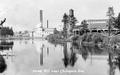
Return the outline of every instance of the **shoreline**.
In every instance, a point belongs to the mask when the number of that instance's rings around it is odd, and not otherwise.
[[[35,38],[31,37],[3,37],[1,38],[0,36],[0,40],[28,40],[33,39],[31,40],[38,39],[46,39],[43,37],[33,37]]]

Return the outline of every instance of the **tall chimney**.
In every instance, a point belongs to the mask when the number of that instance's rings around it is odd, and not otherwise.
[[[47,19],[47,29],[49,27],[49,23]]]
[[[74,11],[75,10],[71,9],[70,8],[69,13],[70,16],[74,16]]]
[[[43,28],[43,10],[40,10],[40,18],[41,28]]]

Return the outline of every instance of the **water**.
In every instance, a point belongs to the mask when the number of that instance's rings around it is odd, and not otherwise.
[[[1,52],[0,50],[1,55],[0,58],[4,58],[6,66],[7,66],[4,72],[0,73],[0,75],[120,75],[119,64],[119,54],[113,53],[115,52],[110,51],[106,48],[91,47],[83,46],[79,46],[78,44],[74,43],[66,43],[63,45],[56,45],[49,43],[45,40],[17,40],[15,41],[3,41],[1,42],[5,42],[0,44],[1,46],[0,45]],[[0,60],[0,62],[2,61],[4,60]],[[1,66],[1,62],[0,64]]]

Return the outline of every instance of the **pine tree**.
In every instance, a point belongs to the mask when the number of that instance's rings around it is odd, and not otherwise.
[[[114,27],[120,30],[120,12],[117,18],[114,22]]]
[[[82,27],[85,29],[89,28],[88,27],[88,25],[86,21],[87,20],[83,20],[81,23]]]
[[[62,22],[64,23],[63,30],[63,35],[66,39],[67,37],[67,29],[68,19],[68,15],[65,13],[63,16]]]

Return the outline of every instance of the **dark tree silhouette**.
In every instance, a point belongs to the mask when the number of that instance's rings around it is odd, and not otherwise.
[[[88,25],[86,20],[83,20],[81,23],[82,27],[86,29],[88,28]]]
[[[1,27],[0,28],[0,36],[9,36],[7,35],[13,36],[14,34],[13,29],[8,27],[4,27],[3,28],[3,23],[7,22],[6,21],[6,18],[3,18],[5,19],[1,21],[0,24],[2,27]]]
[[[13,42],[1,41],[0,43],[1,47],[0,45],[0,51],[4,50],[8,50],[13,48],[14,42],[12,41]],[[4,45],[4,46],[3,47],[3,45]]]
[[[3,21],[2,20],[0,24],[2,27],[4,22],[5,24],[6,19],[5,17]]]
[[[5,60],[1,54],[0,57],[0,73],[2,73],[6,70],[7,66],[6,62],[5,61]]]
[[[63,30],[63,35],[66,39],[67,37],[67,27],[68,19],[68,15],[65,13],[64,13],[62,21],[64,23]]]
[[[59,34],[59,32],[55,27],[54,32],[54,34]]]
[[[13,29],[8,27],[2,27],[0,30],[0,35],[3,36],[9,36],[7,35],[13,36],[14,34]]]
[[[117,18],[115,20],[113,26],[114,24],[114,27],[120,30],[120,13],[119,13]]]

